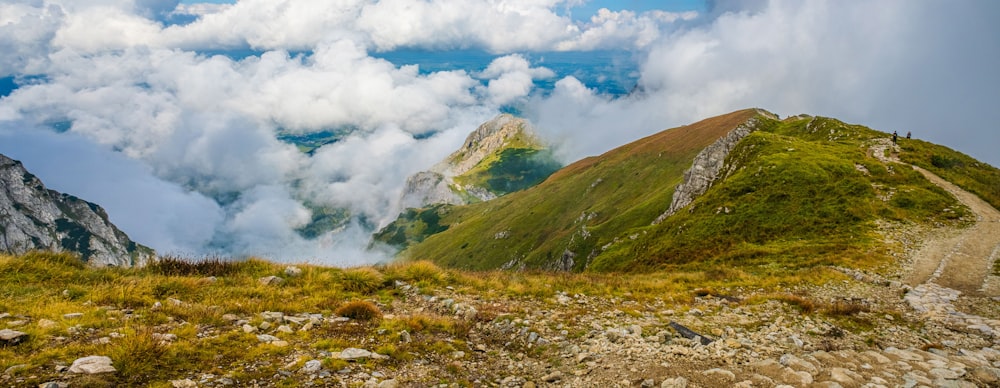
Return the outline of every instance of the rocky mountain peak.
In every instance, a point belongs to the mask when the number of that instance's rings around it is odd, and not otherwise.
[[[546,155],[537,155],[538,151],[545,148],[527,120],[508,114],[501,114],[482,124],[469,134],[461,147],[429,170],[408,177],[401,200],[402,208],[418,208],[434,204],[458,205],[493,199],[507,192],[514,191],[529,183],[519,182],[526,178],[523,173],[547,175],[557,170],[556,162]],[[518,165],[516,173],[503,172],[509,176],[495,180],[492,186],[489,181],[481,182],[484,176],[497,178],[488,171],[504,161]],[[521,150],[526,152],[504,155],[504,151]],[[478,178],[468,178],[476,173]],[[497,170],[505,169],[501,166]]]
[[[541,143],[537,138],[531,125],[528,121],[509,114],[501,114],[482,124],[475,130],[468,135],[462,147],[447,158],[443,165],[436,166],[434,171],[453,176],[461,175],[472,169],[490,155],[494,154],[502,149],[514,146],[529,146],[533,148],[541,147]]]
[[[81,259],[93,266],[142,266],[155,257],[151,249],[131,241],[128,236],[109,221],[107,213],[99,206],[70,195],[47,189],[39,179],[27,171],[20,162],[0,154],[0,251],[15,254],[22,254],[31,250],[69,251],[81,254]]]

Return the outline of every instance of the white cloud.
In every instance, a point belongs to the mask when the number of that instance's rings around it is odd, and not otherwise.
[[[966,151],[996,166],[1000,161],[993,147],[982,144],[1000,144],[1000,132],[986,130],[1000,120],[1000,111],[989,105],[1000,99],[1000,80],[988,64],[1000,61],[1000,48],[993,40],[997,30],[987,16],[1000,11],[1000,5],[991,3],[956,5],[905,2],[847,3],[832,1],[797,2],[776,0],[758,3],[744,12],[719,12],[713,21],[663,36],[654,43],[641,67],[641,94],[615,101],[603,101],[574,80],[560,81],[551,97],[528,103],[529,115],[549,134],[565,141],[562,151],[568,160],[598,153],[656,131],[743,108],[762,107],[783,115],[806,113],[835,117],[886,131],[912,131],[920,137]]]
[[[598,48],[645,47],[678,20],[690,19],[691,14],[612,12],[604,10],[589,23],[578,23],[556,12],[562,6],[570,6],[576,2],[543,1],[433,0],[429,1],[397,0],[372,1],[368,0],[243,0],[231,5],[181,5],[175,0],[51,0],[10,5],[3,11],[10,14],[39,13],[47,7],[66,14],[55,33],[54,47],[71,49],[83,53],[139,47],[198,49],[242,48],[247,47],[264,50],[309,50],[325,42],[349,39],[369,50],[387,51],[402,47],[415,47],[436,49],[477,48],[498,52],[593,49]],[[162,21],[180,15],[198,16],[192,23],[164,26]],[[32,42],[20,38],[21,43]]]
[[[61,9],[55,6],[47,6],[39,3],[15,2],[11,3],[0,4],[0,52],[4,53],[0,58],[0,77],[20,73],[32,74],[38,72],[47,62],[46,55],[49,43],[53,38],[61,25],[64,15]]]
[[[494,59],[483,71],[476,75],[480,78],[489,79],[486,89],[486,94],[491,103],[498,106],[508,104],[528,96],[534,87],[534,80],[552,78],[556,75],[553,71],[544,67],[533,67],[522,55],[513,54]]]

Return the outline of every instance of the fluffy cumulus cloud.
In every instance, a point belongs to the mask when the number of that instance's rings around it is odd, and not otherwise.
[[[489,79],[485,92],[491,102],[497,105],[509,104],[528,96],[534,87],[534,80],[551,78],[557,76],[553,71],[544,67],[533,67],[522,55],[514,54],[494,59],[478,76],[484,79]]]
[[[623,99],[607,99],[571,79],[560,81],[551,96],[529,103],[529,115],[551,136],[561,139],[567,161],[597,153],[642,135],[714,115],[749,107],[762,107],[783,115],[805,113],[835,117],[886,131],[913,132],[916,136],[959,149],[996,166],[1000,164],[994,145],[1000,144],[1000,133],[991,128],[1000,120],[1000,111],[989,106],[1000,98],[1000,79],[990,65],[1000,62],[1000,47],[995,41],[998,31],[989,18],[1000,11],[1000,5],[990,2],[955,4],[895,1],[875,3],[773,1],[744,2],[720,1],[709,12],[712,18],[662,37],[651,44],[641,65],[638,93]]]
[[[194,254],[263,255],[277,259],[349,265],[387,259],[390,253],[369,250],[369,233],[396,217],[405,176],[429,167],[458,147],[468,132],[506,107],[515,106],[528,116],[567,162],[597,153],[663,129],[753,105],[783,114],[811,113],[832,116],[882,129],[904,131],[957,148],[994,164],[1000,164],[994,149],[1000,138],[989,126],[1000,121],[1000,113],[989,104],[1000,99],[995,66],[1000,57],[992,15],[999,14],[994,3],[881,2],[876,4],[830,1],[712,1],[706,14],[603,9],[579,22],[566,15],[581,1],[391,0],[242,0],[233,5],[181,4],[167,0],[17,0],[0,3],[0,77],[12,77],[20,87],[0,100],[0,152],[21,159],[49,185],[105,205],[115,222],[136,239],[166,253]],[[611,49],[629,50],[638,61],[637,88],[627,96],[612,97],[549,63],[532,63],[533,51]],[[495,53],[493,60],[476,68],[436,71],[376,58],[373,53],[403,48],[428,51],[469,48]],[[338,138],[307,153],[281,138]],[[336,224],[313,234],[302,232],[329,214],[339,214]],[[207,54],[230,49],[254,49],[250,56],[234,57]]]

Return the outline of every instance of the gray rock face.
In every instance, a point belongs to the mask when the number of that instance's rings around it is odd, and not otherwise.
[[[22,254],[31,250],[65,251],[79,253],[84,261],[93,266],[142,266],[154,258],[153,250],[130,240],[127,235],[110,222],[106,213],[101,207],[73,196],[47,189],[38,178],[26,171],[21,163],[0,154],[0,251],[15,254]]]
[[[450,162],[448,168],[453,175],[461,175],[472,169],[485,158],[503,148],[518,135],[523,135],[533,139],[535,134],[527,121],[508,114],[502,114],[482,124],[466,138],[462,148],[455,152],[446,160]]]
[[[502,114],[481,125],[467,137],[461,148],[427,171],[420,172],[409,177],[403,191],[401,202],[403,208],[419,208],[435,204],[446,204],[457,205],[468,204],[470,199],[484,201],[496,198],[496,195],[485,188],[469,185],[461,187],[452,178],[468,172],[489,156],[502,150],[518,138],[530,143],[539,143],[530,124],[526,120],[507,114]],[[464,192],[469,195],[464,197],[458,193]]]
[[[463,204],[466,202],[449,186],[454,183],[441,173],[430,171],[423,171],[408,177],[406,182],[401,202],[402,208],[418,208],[433,204],[447,204],[456,205]]]
[[[706,192],[718,178],[725,164],[726,159],[729,154],[743,138],[756,130],[758,119],[754,117],[732,130],[726,135],[704,149],[695,158],[691,167],[684,174],[684,181],[675,189],[669,209],[655,220],[652,224],[657,224],[691,203],[696,198]],[[762,110],[758,110],[760,114],[772,116],[774,115]]]

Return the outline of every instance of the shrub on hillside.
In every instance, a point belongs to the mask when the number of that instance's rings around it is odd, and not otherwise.
[[[336,315],[362,321],[378,320],[382,318],[382,314],[379,308],[369,301],[356,300],[343,304],[334,311]]]

